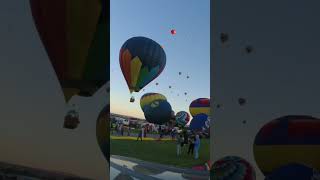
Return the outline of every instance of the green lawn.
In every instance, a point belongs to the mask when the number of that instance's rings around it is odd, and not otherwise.
[[[178,157],[176,155],[176,141],[145,141],[121,140],[111,140],[111,147],[110,147],[112,155],[117,155],[129,157],[132,157],[143,160],[162,164],[171,165],[178,167],[190,168],[193,166],[203,164],[210,159],[210,147],[208,139],[201,139],[201,145],[199,155],[199,159],[195,160],[193,156],[187,154],[188,146],[184,146],[182,151],[182,155]]]

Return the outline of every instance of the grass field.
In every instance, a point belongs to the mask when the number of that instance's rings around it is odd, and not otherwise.
[[[117,155],[129,157],[132,157],[146,161],[159,163],[162,164],[175,166],[177,167],[190,168],[193,166],[203,164],[210,159],[210,147],[208,139],[202,139],[200,149],[199,155],[199,159],[195,160],[193,156],[187,154],[188,146],[184,146],[182,150],[182,155],[178,157],[176,155],[176,141],[143,141],[127,140],[111,139],[110,146],[112,156],[113,155]]]

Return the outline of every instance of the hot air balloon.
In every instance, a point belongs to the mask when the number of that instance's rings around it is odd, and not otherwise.
[[[106,50],[108,45],[107,36],[107,20],[106,15],[103,11],[105,3],[105,0],[87,2],[82,0],[78,1],[54,1],[30,0],[30,5],[34,21],[39,34],[62,87],[66,102],[68,102],[72,96],[77,95],[88,97],[92,95],[109,80],[108,65],[109,64]],[[82,14],[86,14],[84,19]]]
[[[97,120],[96,127],[96,136],[98,143],[99,146],[106,160],[109,162],[110,148],[110,125],[110,105],[106,105],[100,113]]]
[[[253,52],[254,50],[252,46],[248,45],[248,47],[247,45],[245,49],[246,53],[248,53],[249,54]]]
[[[159,83],[156,83],[157,86]]]
[[[197,115],[192,118],[194,119],[192,119],[190,124],[189,129],[198,131],[207,128],[208,124],[207,122],[210,121],[208,116],[205,114],[197,114]]]
[[[246,99],[244,98],[239,98],[238,101],[239,105],[243,106],[244,105],[246,104]]]
[[[170,89],[172,86],[169,86]]]
[[[207,115],[208,117],[210,114],[210,99],[206,98],[199,98],[191,102],[190,107],[189,105],[189,110],[192,116],[197,116],[195,115],[200,114],[202,113]]]
[[[176,30],[174,29],[172,29],[171,32],[172,35],[175,35],[176,34]]]
[[[179,76],[180,75],[183,73],[179,72]]]
[[[257,134],[254,141],[253,149],[255,160],[261,171],[266,175],[270,174],[274,170],[290,163],[293,162],[304,164],[308,166],[313,167],[319,170],[320,168],[320,156],[318,156],[320,148],[320,119],[304,115],[290,115],[278,118],[269,122],[262,127]]]
[[[213,180],[256,180],[256,174],[254,169],[250,163],[244,159],[236,156],[227,156],[223,158],[222,158],[214,163],[210,171],[210,179]]]
[[[302,164],[296,163],[290,163],[274,170],[273,171],[272,173],[265,178],[265,180],[296,180],[294,179],[301,180],[314,180],[319,179],[320,175],[318,171],[313,168],[306,166]]]
[[[157,101],[161,101],[162,100],[166,101],[167,100],[165,96],[161,94],[157,93],[147,93],[143,95],[140,99],[140,106],[143,111],[145,109],[143,108],[147,105],[151,105],[153,103],[157,103]]]
[[[153,80],[158,77],[165,67],[166,63],[166,55],[164,51],[159,44],[151,39],[144,37],[134,37],[129,39],[125,42],[121,48],[119,57],[120,65],[123,74],[129,88],[130,92],[138,92]]]
[[[142,98],[141,96],[140,105],[144,113],[144,115],[147,121],[151,123],[158,124],[160,125],[169,122],[171,118],[172,120],[172,108],[168,101],[166,100],[164,96],[160,94],[155,94],[157,95],[144,95]]]
[[[78,113],[74,110],[70,110],[65,117],[64,126],[64,128],[70,129],[74,129],[77,128],[79,123],[80,123],[79,118],[79,117]]]
[[[183,93],[186,95],[187,95],[187,92]]]
[[[181,111],[177,113],[176,116],[176,123],[179,125],[184,126],[188,123],[190,119],[190,115],[186,112],[185,111]]]
[[[58,1],[30,0],[30,5],[33,18],[35,25],[45,49],[59,81],[64,95],[65,101],[68,103],[71,98],[75,95],[86,97],[91,96],[109,80],[108,66],[109,60],[105,51],[108,45],[107,34],[107,29],[106,4],[105,0],[93,1]]]
[[[226,33],[221,33],[220,35],[220,39],[222,43],[224,43],[228,41],[229,39],[229,35]]]
[[[187,76],[187,79],[189,79],[189,76]]]

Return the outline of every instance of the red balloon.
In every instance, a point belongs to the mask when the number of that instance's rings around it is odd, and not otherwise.
[[[172,35],[176,34],[176,30],[174,29],[172,29],[171,32]]]

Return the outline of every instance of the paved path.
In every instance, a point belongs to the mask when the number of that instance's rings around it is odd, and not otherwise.
[[[111,164],[110,179],[114,179],[120,176],[127,177],[126,179],[142,179],[158,180],[162,179],[169,180],[195,180],[193,179],[202,180],[209,180],[209,172],[202,172],[184,168],[180,168],[154,163],[148,162],[133,158],[125,157],[121,156],[111,155],[110,160]]]

